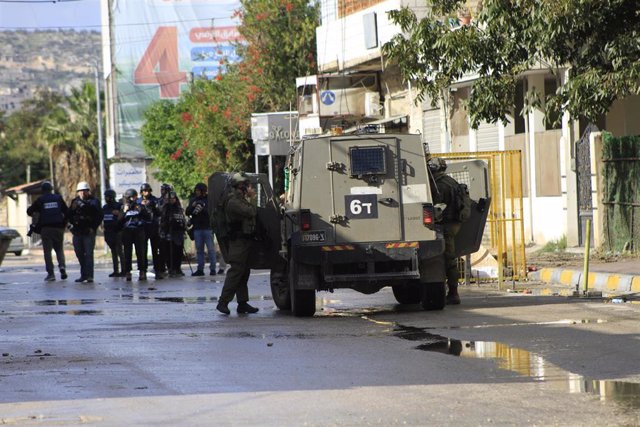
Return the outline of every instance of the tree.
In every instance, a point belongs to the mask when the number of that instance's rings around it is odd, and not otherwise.
[[[3,187],[9,187],[25,183],[27,166],[31,165],[31,180],[39,180],[49,176],[48,156],[44,146],[38,136],[38,129],[42,124],[46,115],[53,109],[62,102],[62,97],[58,94],[46,91],[39,91],[33,98],[25,101],[19,110],[8,116],[0,116],[0,177],[0,182]]]
[[[247,41],[237,47],[240,60],[238,64],[225,64],[225,73],[217,75],[213,80],[195,79],[175,104],[162,100],[146,111],[142,133],[145,150],[154,158],[153,163],[159,170],[157,178],[172,183],[181,196],[189,195],[195,183],[203,181],[214,171],[252,170],[253,147],[250,141],[250,119],[253,112],[288,110],[295,101],[295,77],[315,72],[315,28],[318,22],[318,6],[303,0],[244,0],[237,14],[242,20],[239,30]]]
[[[196,179],[193,173],[193,158],[185,146],[184,130],[180,120],[179,108],[174,102],[167,100],[162,100],[153,104],[144,114],[145,122],[141,130],[145,150],[153,155],[153,164],[159,171],[155,177],[162,181],[171,183],[176,191],[182,196],[189,194],[191,187]]]
[[[474,81],[468,103],[471,124],[476,129],[482,120],[493,123],[499,120],[505,122],[512,112],[517,81],[524,71],[535,66],[546,66],[559,78],[559,70],[569,68],[570,77],[555,93],[548,95],[544,105],[533,91],[528,94],[525,108],[544,107],[547,120],[567,111],[573,119],[584,117],[593,122],[608,110],[616,99],[640,93],[640,14],[637,2],[625,0],[485,0],[474,24],[452,29],[444,17],[449,16],[465,4],[464,0],[427,0],[432,10],[421,20],[408,8],[389,12],[390,19],[401,28],[402,33],[395,36],[382,47],[385,54],[399,65],[403,77],[415,83],[421,101],[427,95],[434,104],[443,97],[451,85],[466,74],[477,74],[478,78]]]
[[[66,97],[61,104],[50,109],[44,118],[39,128],[38,135],[42,144],[48,148],[54,171],[54,181],[57,189],[65,199],[71,199],[75,194],[75,187],[79,181],[87,181],[98,196],[103,189],[99,189],[97,126],[96,95],[95,87],[92,83],[87,81],[79,88],[73,88],[70,95]]]
[[[242,20],[239,30],[246,42],[237,47],[239,55],[242,59],[239,68],[239,78],[244,78],[260,91],[254,91],[258,111],[263,112],[289,110],[292,102],[295,106],[295,78],[316,73],[316,35],[315,30],[319,23],[319,10],[317,2],[305,0],[241,0],[241,9],[238,13]]]

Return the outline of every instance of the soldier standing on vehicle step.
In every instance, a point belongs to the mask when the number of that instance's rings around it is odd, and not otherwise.
[[[461,301],[458,292],[458,281],[460,274],[458,267],[458,259],[456,255],[455,244],[455,238],[460,229],[461,224],[458,220],[457,201],[458,182],[454,179],[445,173],[447,165],[444,159],[440,158],[431,158],[428,162],[429,168],[433,176],[435,183],[435,187],[432,192],[434,197],[434,204],[441,203],[446,204],[440,223],[442,224],[445,243],[445,251],[444,253],[446,276],[448,288],[448,293],[446,297],[446,303],[450,305],[458,305]]]
[[[248,281],[250,273],[250,265],[249,260],[252,244],[255,237],[257,208],[256,201],[256,194],[246,176],[241,173],[235,173],[231,179],[232,190],[227,197],[223,204],[227,221],[231,230],[229,238],[228,262],[231,266],[227,273],[223,289],[216,308],[222,313],[231,314],[228,305],[235,295],[238,303],[237,313],[256,313],[258,308],[249,305]]]

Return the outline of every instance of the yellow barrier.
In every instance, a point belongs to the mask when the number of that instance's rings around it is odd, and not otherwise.
[[[523,204],[522,156],[519,150],[502,151],[441,153],[436,156],[445,158],[451,161],[473,160],[478,159],[487,162],[489,169],[491,204],[487,222],[488,226],[485,230],[485,235],[489,243],[490,250],[497,260],[498,264],[498,279],[500,288],[503,289],[505,279],[518,280],[525,280],[527,276],[524,230]]]

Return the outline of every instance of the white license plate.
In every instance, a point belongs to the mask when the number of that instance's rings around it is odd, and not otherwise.
[[[308,232],[302,232],[301,237],[301,242],[306,243],[316,243],[325,242],[326,240],[325,231],[310,231]]]

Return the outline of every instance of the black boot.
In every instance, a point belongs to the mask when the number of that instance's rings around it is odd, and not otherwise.
[[[237,310],[238,313],[245,314],[252,314],[257,312],[260,310],[257,308],[252,306],[246,302],[240,302],[242,303],[238,303]]]
[[[230,311],[227,303],[219,302],[218,303],[216,307],[217,310],[222,313],[225,314],[229,315],[230,313]]]
[[[461,302],[460,295],[459,297],[457,286],[451,287],[453,286],[450,286],[446,298],[446,304],[449,305],[459,305]]]

